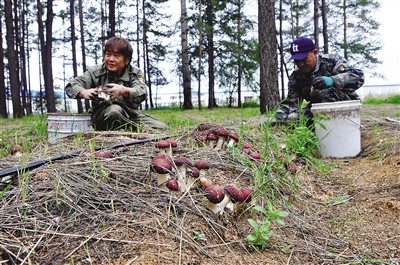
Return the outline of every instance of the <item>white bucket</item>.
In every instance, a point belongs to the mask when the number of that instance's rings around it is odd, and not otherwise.
[[[314,115],[322,114],[328,117],[330,120],[316,121],[315,130],[319,143],[319,151],[322,157],[333,157],[338,158],[358,156],[361,152],[361,134],[360,129],[361,125],[360,118],[361,100],[353,100],[349,101],[345,101],[313,104],[311,110]]]
[[[47,122],[48,140],[51,144],[57,141],[57,140],[79,132],[85,133],[90,131],[92,127],[91,126],[91,116],[86,114],[77,114],[55,113],[47,113]]]

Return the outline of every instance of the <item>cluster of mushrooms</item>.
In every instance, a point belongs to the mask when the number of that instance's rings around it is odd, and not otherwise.
[[[185,193],[189,192],[192,187],[204,193],[208,201],[208,208],[215,214],[223,214],[225,209],[237,213],[243,206],[251,201],[252,189],[248,187],[240,187],[234,183],[223,186],[214,183],[207,177],[207,173],[210,168],[210,163],[206,160],[198,160],[194,162],[183,156],[174,156],[173,151],[177,144],[175,140],[171,139],[166,139],[155,142],[155,146],[158,150],[158,154],[151,160],[150,169],[156,175],[158,188],[164,191]],[[231,133],[223,127],[211,124],[201,124],[196,128],[200,133],[196,134],[196,139],[204,146],[216,150],[224,150],[229,146],[233,146],[238,142],[239,138],[235,133]],[[258,157],[252,159],[260,159],[258,151],[250,153],[258,153]]]

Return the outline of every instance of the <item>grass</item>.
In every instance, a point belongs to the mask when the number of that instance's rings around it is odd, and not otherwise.
[[[373,97],[367,97],[363,100],[363,104],[377,105],[384,104],[395,104],[399,105],[400,103],[400,95],[389,95],[391,96]]]

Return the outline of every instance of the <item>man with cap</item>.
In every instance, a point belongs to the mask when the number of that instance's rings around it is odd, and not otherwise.
[[[291,57],[294,61],[296,68],[290,76],[288,84],[288,95],[286,99],[281,102],[278,110],[275,116],[274,123],[287,123],[298,118],[299,107],[305,99],[309,103],[301,110],[306,118],[311,118],[312,114],[310,110],[312,103],[318,103],[351,100],[357,100],[359,98],[355,91],[364,84],[364,75],[362,70],[351,68],[347,63],[346,59],[337,55],[323,54],[319,54],[317,48],[311,39],[304,37],[300,37],[292,42],[290,47]]]

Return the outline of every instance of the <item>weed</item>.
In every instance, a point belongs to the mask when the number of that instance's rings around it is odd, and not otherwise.
[[[288,216],[287,212],[276,209],[273,208],[272,204],[269,200],[267,204],[268,209],[267,210],[260,206],[255,205],[252,209],[262,214],[265,220],[256,221],[252,219],[248,219],[249,224],[253,227],[254,233],[247,235],[247,240],[248,244],[257,250],[262,250],[265,246],[271,237],[276,235],[270,228],[271,223],[274,222],[282,226],[286,225],[282,219]]]

